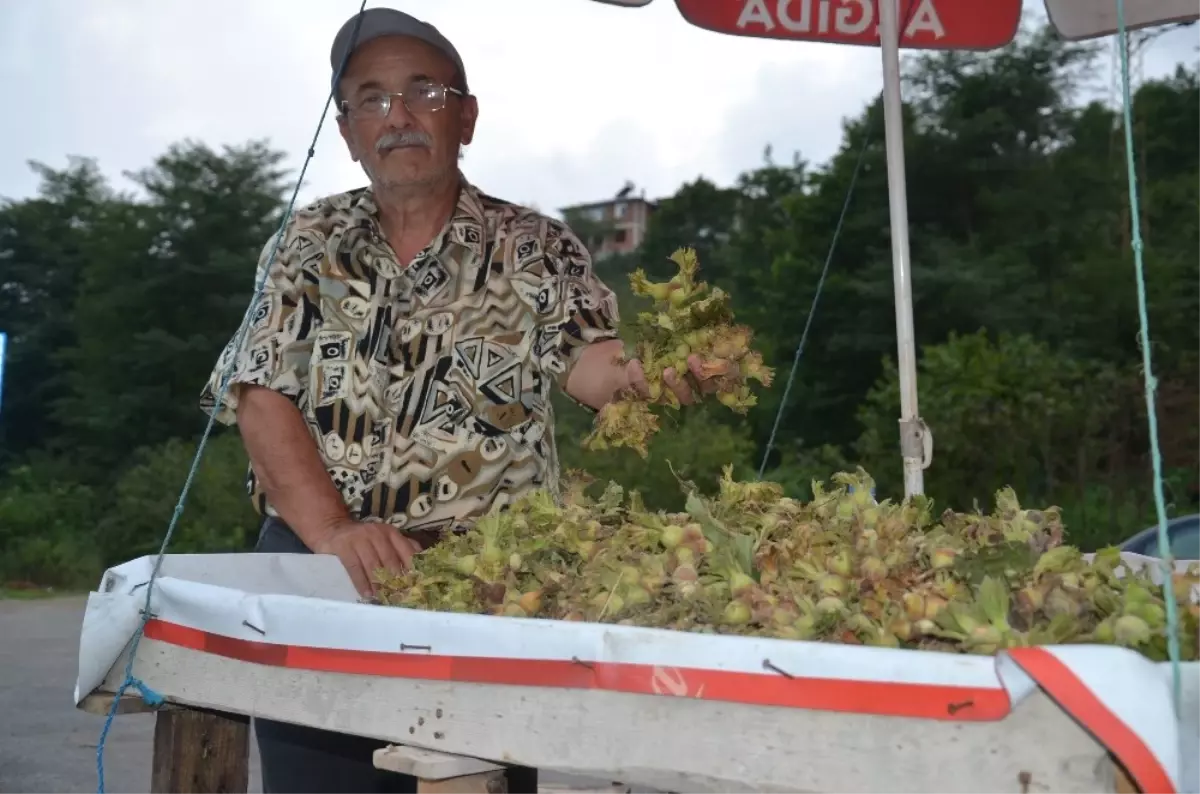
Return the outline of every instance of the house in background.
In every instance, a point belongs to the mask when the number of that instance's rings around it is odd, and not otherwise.
[[[634,195],[635,187],[632,182],[626,182],[625,186],[611,199],[561,208],[562,216],[575,232],[587,245],[594,259],[600,259],[614,254],[629,253],[637,249],[644,239],[649,218],[657,204],[646,199],[644,188],[639,195]]]

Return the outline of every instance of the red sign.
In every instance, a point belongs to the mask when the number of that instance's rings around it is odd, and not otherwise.
[[[878,4],[889,0],[675,0],[686,21],[704,29],[732,35],[875,46],[880,44]],[[1022,0],[890,0],[897,4],[902,47],[921,49],[989,50],[1001,47],[1013,41],[1020,21]]]

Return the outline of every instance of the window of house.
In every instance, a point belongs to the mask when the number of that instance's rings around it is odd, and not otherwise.
[[[627,239],[627,231],[624,229],[617,229],[614,235],[614,239],[616,243],[621,244],[625,243]]]
[[[613,212],[615,218],[620,219],[626,217],[628,205],[622,202],[621,202],[614,205]]]

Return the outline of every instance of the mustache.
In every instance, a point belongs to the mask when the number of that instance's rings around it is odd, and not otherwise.
[[[432,147],[432,138],[428,134],[418,130],[406,130],[386,134],[377,140],[375,147],[378,154],[391,149],[411,146]]]

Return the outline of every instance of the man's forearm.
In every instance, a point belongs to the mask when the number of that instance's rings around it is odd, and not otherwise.
[[[338,524],[349,519],[349,514],[341,495],[330,479],[314,442],[299,411],[288,398],[268,388],[242,385],[237,408],[237,422],[254,471],[271,505],[307,546],[311,549]]]
[[[616,394],[630,386],[630,381],[623,363],[624,345],[619,338],[591,344],[583,350],[567,381],[566,390],[574,399],[595,409],[600,409],[614,398]]]

